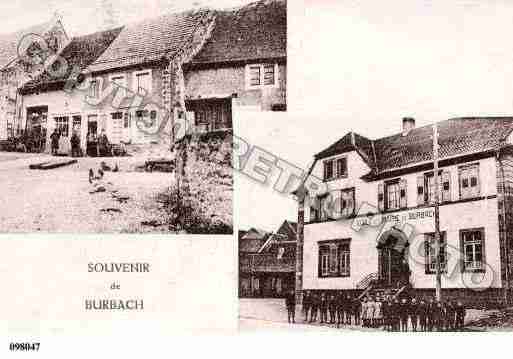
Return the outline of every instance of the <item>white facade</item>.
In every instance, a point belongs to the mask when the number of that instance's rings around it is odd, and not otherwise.
[[[415,172],[376,181],[366,181],[360,178],[371,170],[356,150],[317,161],[311,174],[322,180],[324,174],[324,161],[345,157],[347,162],[347,175],[337,179],[325,182],[326,187],[317,193],[310,193],[308,198],[325,197],[340,200],[340,190],[355,187],[355,215],[347,218],[321,220],[312,218],[311,206],[315,208],[315,200],[306,200],[305,209],[303,275],[303,289],[357,289],[358,284],[366,277],[379,271],[379,260],[378,241],[382,234],[394,227],[405,233],[408,237],[409,249],[405,254],[411,274],[408,280],[414,288],[435,288],[435,274],[426,274],[425,234],[434,233],[434,207],[428,204],[418,204],[418,178],[431,171]],[[461,163],[439,168],[448,173],[449,185],[448,196],[440,207],[440,230],[445,233],[447,241],[448,273],[442,275],[442,288],[501,288],[501,260],[500,255],[497,186],[497,163],[494,156],[465,163]],[[323,264],[319,258],[320,248],[324,241],[343,240],[349,243],[349,275],[322,276],[320,272]],[[484,233],[483,260],[485,264],[484,274],[461,270],[460,261],[462,257],[462,235],[460,230],[478,229]],[[401,209],[378,211],[378,194],[380,186],[393,179],[400,179],[404,183],[405,199]],[[462,166],[469,164],[478,165],[478,194],[472,198],[462,198],[460,194],[460,174]]]

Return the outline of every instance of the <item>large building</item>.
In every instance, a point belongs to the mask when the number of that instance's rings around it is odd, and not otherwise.
[[[435,292],[435,248],[433,243],[435,230],[434,199],[435,189],[433,167],[433,126],[415,127],[415,119],[404,118],[402,133],[373,140],[352,132],[316,155],[306,183],[317,183],[316,189],[309,188],[303,207],[300,200],[300,221],[304,217],[304,232],[302,289],[319,291],[332,290],[360,293],[364,290],[408,291],[419,296],[433,296]],[[513,156],[513,118],[456,118],[437,123],[439,150],[440,227],[442,244],[440,255],[442,274],[441,286],[444,297],[463,296],[467,299],[500,298],[510,283],[511,259]]]
[[[281,297],[288,291],[294,289],[294,277],[296,261],[297,232],[297,224],[289,221],[284,221],[276,232],[271,233],[253,228],[247,231],[243,231],[239,232],[239,297]]]

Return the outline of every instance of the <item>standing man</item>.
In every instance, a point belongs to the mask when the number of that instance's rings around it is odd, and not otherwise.
[[[353,313],[355,319],[354,324],[356,325],[360,325],[361,323],[360,317],[361,315],[361,303],[358,297],[355,297],[352,303]]]
[[[328,303],[325,292],[321,294],[320,305],[320,314],[321,318],[320,323],[322,324],[327,322]]]
[[[352,298],[350,294],[349,293],[346,297],[344,304],[345,322],[345,324],[350,325],[351,325],[352,307]]]
[[[412,327],[412,331],[415,332],[417,331],[417,327],[419,319],[419,306],[416,300],[416,298],[412,298],[409,310],[409,313]]]
[[[456,313],[456,329],[458,330],[462,330],[464,326],[464,321],[466,313],[466,309],[463,305],[461,301],[458,301],[456,307],[455,311]]]
[[[104,129],[102,129],[101,134],[98,138],[98,144],[99,148],[100,156],[107,156],[109,153],[109,141],[106,134]]]
[[[433,331],[433,330],[435,326],[435,317],[436,305],[433,299],[434,298],[430,298],[429,302],[427,305],[427,325],[428,331]]]
[[[295,295],[294,291],[289,291],[286,296],[285,298],[286,306],[288,314],[288,322],[291,323],[295,323],[295,306],[296,304],[295,299]]]
[[[337,306],[337,302],[334,294],[330,294],[328,301],[328,307],[330,319],[329,323],[331,324],[335,324],[336,314]]]
[[[418,307],[419,318],[420,324],[420,330],[424,332],[428,331],[427,330],[427,320],[428,310],[426,302],[422,299]]]
[[[446,305],[445,314],[445,320],[446,330],[449,331],[453,331],[455,328],[455,307],[453,302],[452,301],[448,301]]]
[[[409,304],[405,298],[403,298],[400,305],[400,310],[399,314],[400,320],[400,327],[401,331],[406,332],[408,331],[408,326],[409,308]]]
[[[305,320],[303,321],[307,322],[309,317],[308,316],[310,310],[311,304],[311,297],[309,292],[305,290],[304,294],[302,306],[303,311]]]
[[[314,293],[311,296],[311,308],[310,319],[310,323],[315,322],[316,322],[317,318],[318,308],[319,310],[319,299],[318,294]]]
[[[337,316],[337,328],[339,328],[342,323],[343,325],[344,315],[344,309],[343,307],[344,297],[343,293],[340,293],[337,298],[336,302]]]
[[[71,148],[71,153],[72,157],[79,157],[80,155],[80,139],[78,135],[76,130],[74,130],[72,136],[70,140]]]
[[[51,141],[51,154],[53,155],[57,155],[58,153],[59,146],[60,134],[56,127],[50,137]]]

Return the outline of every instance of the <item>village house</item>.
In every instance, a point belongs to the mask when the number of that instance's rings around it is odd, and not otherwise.
[[[435,297],[434,211],[433,132],[432,125],[416,128],[414,118],[404,118],[402,133],[373,140],[352,132],[316,155],[309,177],[314,176],[325,184],[312,191],[299,202],[299,231],[303,241],[303,254],[302,289],[317,291],[344,291],[353,294],[366,290],[391,292],[408,291],[412,294]],[[498,300],[510,286],[513,164],[513,118],[455,118],[438,123],[440,210],[442,292],[444,297],[471,300]]]
[[[51,20],[13,33],[0,35],[0,142],[4,143],[9,139],[21,133],[23,129],[21,119],[21,98],[18,92],[20,88],[41,70],[44,65],[44,60],[53,55],[60,53],[70,40],[57,14]]]
[[[173,124],[180,118],[186,118],[190,127],[196,132],[210,132],[220,130],[231,130],[233,114],[239,109],[266,110],[285,110],[286,103],[286,2],[279,0],[264,0],[235,9],[225,10],[200,9],[165,15],[115,29],[74,39],[62,56],[70,67],[64,76],[45,76],[24,86],[21,92],[23,97],[19,123],[25,130],[37,127],[41,121],[45,122],[46,141],[55,127],[62,133],[60,152],[69,153],[69,138],[74,128],[79,131],[82,149],[86,152],[86,137],[97,137],[103,130],[112,144],[141,144],[175,140]]]
[[[286,111],[287,16],[286,1],[280,0],[263,0],[236,9],[216,11],[216,21],[211,35],[197,55],[184,66],[187,110],[195,113],[196,126],[208,130],[231,126],[232,113],[248,109],[260,111]]]
[[[294,289],[294,279],[296,260],[296,247],[297,243],[296,236],[297,224],[289,221],[285,221],[274,234],[253,228],[247,231],[239,232],[239,297],[281,297],[288,291]]]
[[[91,121],[90,113],[96,113],[96,108],[85,101],[85,96],[90,95],[87,80],[82,74],[88,66],[98,58],[119,34],[123,28],[109,30],[72,38],[68,44],[59,55],[60,60],[56,61],[49,70],[45,71],[42,75],[24,85],[19,92],[22,97],[21,108],[21,121],[26,132],[30,135],[40,131],[44,139],[43,145],[40,151],[49,150],[50,135],[56,128],[60,134],[59,152],[66,154],[70,152],[70,138],[74,131],[80,136],[82,152],[86,152],[86,135],[91,132],[97,134],[97,121]],[[84,86],[82,91],[76,90],[76,86]],[[30,148],[28,150],[38,150]]]

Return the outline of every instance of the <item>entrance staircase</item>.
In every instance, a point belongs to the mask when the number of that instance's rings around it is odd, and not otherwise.
[[[365,277],[356,285],[357,289],[363,290],[361,294],[358,297],[359,300],[366,296],[370,296],[374,297],[378,296],[381,297],[385,296],[394,298],[399,298],[403,296],[408,296],[408,292],[412,285],[408,284],[405,284],[394,286],[384,284],[379,278],[378,273],[371,273]]]

